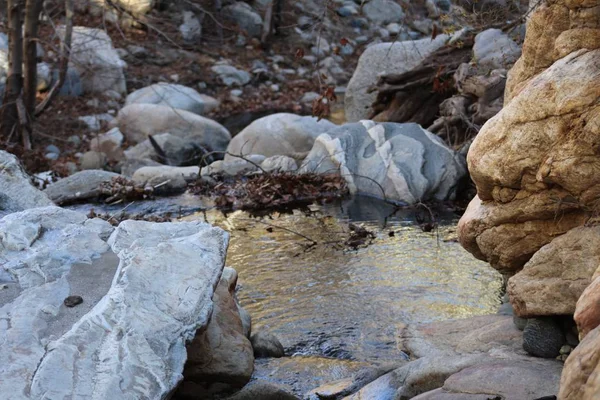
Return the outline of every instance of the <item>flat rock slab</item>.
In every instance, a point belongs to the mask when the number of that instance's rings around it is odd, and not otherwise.
[[[69,398],[74,399],[126,399],[135,398],[162,399],[167,397],[181,379],[186,356],[185,343],[193,337],[197,329],[206,327],[213,307],[212,296],[224,265],[228,235],[221,230],[200,222],[170,223],[159,224],[140,221],[125,221],[115,229],[103,220],[87,218],[84,214],[56,207],[47,207],[11,214],[0,220],[0,339],[0,393],[10,393],[13,399]],[[83,302],[69,309],[63,302],[70,296],[81,296]]]
[[[75,173],[50,185],[44,190],[45,194],[57,204],[62,205],[85,200],[97,197],[100,193],[100,185],[105,182],[109,182],[114,178],[121,175],[112,172],[101,170],[86,170]]]

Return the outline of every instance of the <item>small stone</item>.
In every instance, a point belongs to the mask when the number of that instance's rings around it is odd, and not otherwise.
[[[232,95],[230,96],[238,97],[242,96],[243,92],[242,90],[238,89],[233,89],[235,90],[231,90],[230,94]]]
[[[396,23],[391,23],[386,26],[387,31],[392,35],[396,36],[397,35],[401,32],[402,28],[400,24]]]
[[[572,349],[572,347],[568,345],[565,345],[561,347],[560,352],[561,355],[567,355],[571,353]]]
[[[285,353],[283,346],[277,338],[273,335],[269,333],[265,332],[259,332],[253,335],[252,335],[250,340],[254,351],[254,356],[257,358],[270,358],[268,357],[278,358],[283,357]]]
[[[60,154],[60,150],[57,146],[53,145],[48,145],[47,147],[46,145],[45,151],[48,153],[53,153],[58,155]]]
[[[80,161],[80,168],[83,170],[95,170],[102,169],[106,163],[107,159],[105,154],[99,152],[93,151],[88,151],[81,156]]]
[[[336,10],[337,14],[341,16],[342,17],[346,17],[358,14],[358,10],[352,5],[344,5]]]
[[[369,40],[369,38],[368,37],[363,35],[364,36],[359,36],[355,38],[356,43],[359,44],[363,44],[368,42]]]
[[[75,296],[70,296],[66,298],[65,297],[64,304],[65,306],[71,308],[83,303],[83,299],[81,296],[73,295]]]
[[[59,158],[59,154],[55,153],[46,153],[45,156],[46,159],[55,161],[56,160]]]
[[[367,19],[365,18],[355,18],[351,21],[350,25],[354,28],[363,29],[368,29],[369,27],[369,23]]]
[[[565,337],[559,324],[552,317],[546,317],[542,318],[530,318],[523,332],[523,347],[525,351],[534,356],[544,358],[554,358],[558,356],[562,347],[565,342]]]
[[[279,85],[275,84],[271,84],[273,85],[270,85],[270,89],[274,92],[278,92],[280,89]]]
[[[169,76],[170,79],[175,82],[178,82],[180,78],[178,74],[173,74]]]

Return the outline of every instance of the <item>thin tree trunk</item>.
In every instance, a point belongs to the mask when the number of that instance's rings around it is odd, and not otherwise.
[[[57,96],[65,82],[68,70],[68,65],[70,57],[70,51],[71,47],[73,26],[74,8],[74,0],[65,0],[66,19],[65,24],[65,32],[63,40],[61,42],[61,60],[59,68],[59,76],[58,80],[51,89],[46,97],[37,107],[35,111],[35,116],[39,116],[41,114],[48,108],[55,97]]]
[[[262,30],[261,41],[262,45],[266,45],[270,35],[272,31],[273,7],[273,0],[271,0],[266,9],[265,14]]]
[[[39,22],[39,17],[42,7],[43,0],[26,0],[25,13],[23,46],[24,64],[24,72],[23,95],[25,109],[28,116],[28,120],[31,124],[34,115],[37,89],[37,46]]]
[[[23,83],[22,68],[23,55],[22,22],[23,0],[8,0],[7,5],[9,45],[9,64],[4,98],[2,112],[0,118],[0,131],[6,139],[11,137],[19,123],[19,118],[17,106],[17,101],[21,95]]]

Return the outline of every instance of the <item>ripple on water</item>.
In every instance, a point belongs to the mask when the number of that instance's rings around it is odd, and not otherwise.
[[[422,232],[414,222],[414,216],[409,212],[390,217],[390,207],[372,199],[357,198],[341,205],[320,208],[326,218],[308,217],[299,212],[292,215],[277,216],[265,221],[270,224],[287,228],[322,243],[305,253],[303,245],[309,242],[290,232],[276,228],[270,233],[265,226],[240,211],[225,217],[216,212],[208,214],[208,221],[232,232],[227,263],[239,272],[239,300],[252,316],[254,331],[265,329],[276,335],[288,351],[370,362],[397,361],[402,355],[397,341],[398,333],[406,323],[423,322],[493,313],[499,308],[502,276],[486,264],[475,259],[454,241],[443,241],[445,237],[453,234],[456,220],[450,219],[440,225],[439,234]],[[347,231],[349,220],[377,232],[377,238],[369,247],[353,251],[341,251],[332,244],[322,244],[339,239],[342,232]],[[396,235],[388,236],[392,229]]]

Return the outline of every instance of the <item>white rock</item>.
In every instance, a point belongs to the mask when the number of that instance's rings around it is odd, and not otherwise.
[[[199,174],[199,167],[192,166],[188,167],[158,166],[147,166],[139,169],[134,172],[132,179],[135,183],[145,186],[151,186],[155,188],[155,191],[169,193],[186,190],[187,183],[196,179]]]
[[[362,9],[365,16],[374,23],[382,25],[394,22],[401,22],[404,16],[404,12],[401,6],[397,3],[391,0],[371,0],[365,4]]]
[[[264,160],[261,165],[261,168],[267,172],[275,172],[273,171],[282,172],[292,172],[298,170],[298,166],[296,162],[293,158],[285,156],[273,156]]]
[[[326,120],[317,121],[315,117],[302,116],[286,113],[279,113],[267,116],[254,121],[231,140],[226,152],[238,155],[259,154],[266,156],[284,155],[294,158],[303,158],[311,149],[315,139],[322,133],[337,126]],[[225,161],[231,160],[234,158],[226,154]]]
[[[25,172],[19,160],[13,155],[4,151],[0,150],[0,215],[10,212],[22,211],[30,208],[43,207],[53,205],[53,202],[49,199],[47,195],[35,188],[31,183],[30,178]]]
[[[261,36],[263,21],[261,17],[249,4],[239,1],[223,8],[222,13],[225,17],[232,20],[251,37],[257,37]]]
[[[199,115],[203,115],[215,109],[219,106],[219,101],[212,97],[198,93],[196,90],[179,84],[157,83],[135,91],[129,94],[127,97],[125,105],[138,104],[156,104],[192,112]]]
[[[72,42],[70,56],[70,66],[76,70],[79,74],[81,79],[84,91],[91,93],[101,93],[107,90],[114,90],[119,93],[126,93],[126,82],[123,70],[126,66],[125,62],[121,60],[113,46],[110,38],[104,30],[79,26],[73,28]],[[59,26],[58,31],[59,35],[64,35],[64,26]]]
[[[216,65],[211,68],[212,71],[216,73],[221,81],[228,87],[233,86],[243,86],[250,82],[251,76],[247,71],[241,70],[229,65]]]
[[[499,29],[488,29],[478,34],[475,38],[475,42],[473,48],[474,60],[478,66],[491,70],[506,68],[510,68],[517,60],[521,54],[521,50],[518,44],[507,35]]]
[[[86,124],[91,131],[99,131],[102,127],[102,122],[108,123],[113,122],[115,118],[111,114],[105,113],[103,114],[98,114],[78,117],[78,119]]]
[[[146,140],[148,136],[168,132],[176,136],[187,139],[210,151],[224,151],[232,136],[223,126],[212,120],[187,111],[164,106],[149,104],[132,104],[120,110],[117,117],[117,125],[130,144],[136,144]]]
[[[428,200],[452,200],[455,196],[459,180],[466,174],[465,161],[446,146],[440,138],[416,124],[376,123],[372,121],[361,121],[361,123],[346,124],[320,135],[300,168],[300,172],[338,173],[345,178],[352,193],[358,193],[410,204]]]
[[[369,118],[371,113],[371,106],[376,97],[376,93],[368,93],[369,88],[376,84],[379,75],[384,74],[407,72],[417,67],[432,53],[443,46],[448,38],[448,35],[440,35],[432,41],[430,38],[413,41],[375,44],[364,51],[360,58],[356,69],[348,85],[344,101],[346,117],[348,122],[356,122],[360,120]]]
[[[197,16],[193,12],[189,11],[183,11],[183,23],[179,26],[179,30],[181,34],[183,39],[188,42],[195,42],[201,39],[202,31],[202,26]]]
[[[63,398],[81,399],[166,399],[181,380],[186,356],[185,343],[193,338],[197,329],[206,329],[212,310],[212,296],[224,266],[228,235],[221,230],[200,222],[170,223],[152,223],[140,221],[125,221],[115,230],[105,221],[87,219],[84,214],[54,207],[30,210],[0,219],[0,237],[5,245],[0,250],[0,257],[3,261],[0,275],[9,285],[9,296],[0,297],[0,317],[4,324],[0,337],[3,344],[0,354],[0,391],[11,394],[11,399]],[[81,294],[84,302],[71,310],[63,306],[63,299],[72,294]]]

